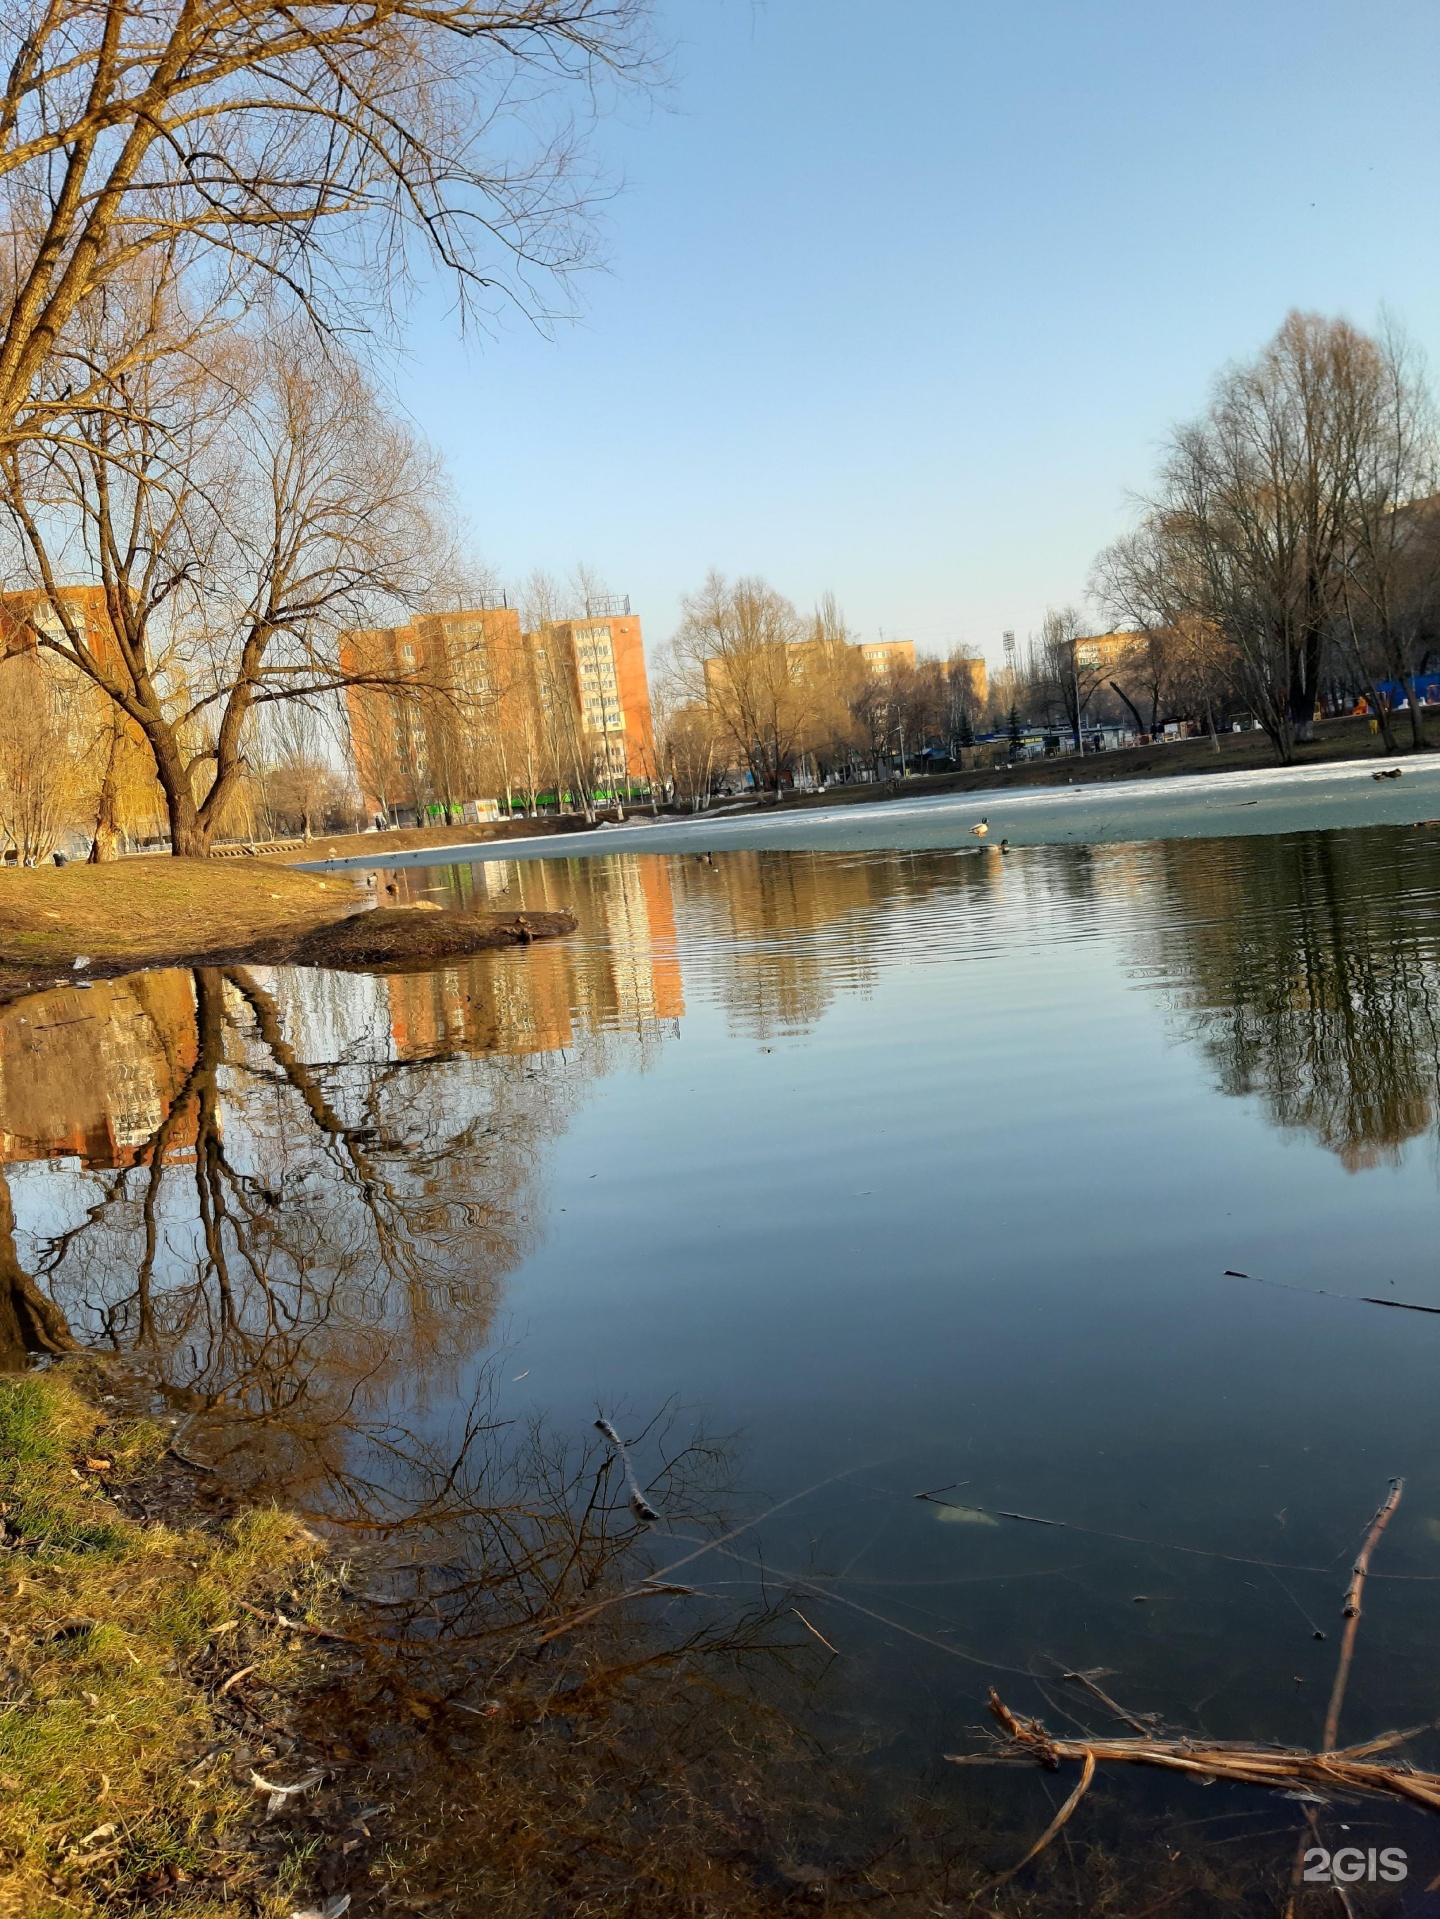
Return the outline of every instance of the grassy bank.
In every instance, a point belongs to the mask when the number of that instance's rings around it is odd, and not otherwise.
[[[0,1715],[0,1915],[183,1911],[197,1919],[219,1913],[288,1916],[304,1873],[303,1851],[265,1830],[266,1799],[236,1761],[240,1742],[219,1715],[227,1674],[248,1667],[250,1685],[284,1695],[303,1687],[317,1641],[273,1624],[280,1600],[303,1619],[325,1590],[317,1542],[295,1521],[273,1510],[251,1511],[217,1526],[145,1524],[126,1510],[137,1487],[153,1484],[171,1435],[163,1423],[106,1416],[67,1372],[0,1378],[0,1501],[4,1515],[0,1578],[8,1710]],[[246,1747],[246,1759],[288,1783],[296,1776],[282,1731]]]
[[[131,858],[107,865],[0,869],[0,993],[74,980],[78,957],[89,961],[81,976],[112,974],[157,964],[227,957],[260,941],[292,942],[354,911],[362,901],[348,880],[287,871],[256,862],[196,861],[158,858]]]
[[[7,1711],[0,1712],[0,1918],[311,1919],[353,1901],[357,1914],[425,1912],[441,1919],[537,1919],[575,1910],[622,1919],[779,1919],[808,1881],[775,1868],[756,1877],[753,1847],[768,1855],[765,1762],[780,1755],[775,1721],[727,1693],[705,1666],[720,1642],[660,1647],[614,1605],[617,1541],[593,1512],[594,1487],[577,1534],[569,1499],[528,1468],[525,1479],[547,1516],[533,1539],[537,1564],[476,1566],[480,1609],[447,1618],[457,1643],[436,1642],[434,1601],[397,1620],[391,1598],[377,1615],[352,1589],[375,1580],[329,1552],[299,1521],[273,1508],[226,1513],[221,1483],[172,1450],[172,1422],[119,1412],[125,1377],[86,1357],[38,1374],[0,1377],[0,1627]],[[558,1612],[560,1638],[538,1639],[531,1604]],[[514,1544],[521,1518],[510,1506],[485,1509]],[[184,1441],[207,1451],[220,1434],[213,1420]],[[383,1558],[411,1557],[397,1537]]]
[[[474,1484],[446,1473],[443,1494],[462,1530],[435,1529],[435,1501],[367,1548],[351,1531],[349,1563],[279,1509],[231,1510],[220,1477],[187,1452],[225,1450],[214,1416],[175,1442],[171,1423],[122,1409],[136,1379],[84,1357],[39,1374],[0,1376],[0,1919],[390,1919],[419,1912],[429,1919],[782,1919],[812,1909],[843,1919],[921,1919],[979,1909],[1018,1919],[1101,1910],[1117,1918],[1277,1911],[1293,1847],[1267,1841],[1207,1850],[1185,1817],[1130,1815],[1123,1794],[1093,1791],[1070,1847],[1053,1846],[1002,1892],[992,1876],[1019,1860],[1052,1809],[1027,1778],[1004,1801],[959,1791],[953,1768],[890,1799],[856,1761],[855,1726],[841,1720],[848,1760],[832,1759],[773,1705],[774,1689],[735,1682],[758,1659],[803,1705],[832,1666],[782,1596],[764,1617],[714,1614],[711,1624],[655,1631],[656,1596],[634,1607],[637,1534],[614,1462],[523,1441]],[[673,1528],[713,1530],[675,1466],[649,1487]]]

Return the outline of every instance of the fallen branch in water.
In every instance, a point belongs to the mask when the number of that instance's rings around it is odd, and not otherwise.
[[[1352,1568],[1351,1580],[1346,1592],[1342,1613],[1346,1623],[1340,1655],[1322,1737],[1328,1751],[1338,1738],[1339,1720],[1351,1666],[1360,1616],[1362,1593],[1372,1554],[1401,1499],[1404,1482],[1400,1477],[1391,1481],[1387,1496],[1373,1517],[1360,1551]]]
[[[1223,1276],[1229,1278],[1239,1278],[1293,1292],[1357,1303],[1371,1304],[1395,1310],[1403,1310],[1440,1317],[1440,1307],[1374,1296],[1362,1296],[1339,1294],[1320,1288],[1295,1285],[1291,1283],[1253,1275],[1233,1269],[1226,1269]]]
[[[1064,1761],[1081,1763],[1089,1773],[1095,1765],[1113,1763],[1139,1764],[1190,1775],[1204,1781],[1224,1780],[1282,1791],[1304,1789],[1399,1797],[1428,1811],[1440,1812],[1440,1773],[1423,1772],[1404,1764],[1372,1764],[1373,1755],[1391,1749],[1427,1729],[1429,1724],[1389,1733],[1347,1749],[1317,1752],[1242,1742],[1157,1737],[1067,1740],[1054,1738],[1041,1722],[1017,1717],[991,1688],[988,1707],[1007,1738],[995,1752],[946,1756],[949,1762],[962,1765],[1005,1763],[1024,1756],[1053,1771]],[[1077,1793],[1064,1810],[1067,1817],[1078,1801]]]

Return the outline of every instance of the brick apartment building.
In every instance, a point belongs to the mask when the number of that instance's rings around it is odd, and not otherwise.
[[[624,600],[597,604],[589,615],[523,632],[517,610],[505,603],[419,616],[405,626],[350,632],[341,641],[341,671],[359,678],[347,687],[347,704],[358,772],[368,812],[394,820],[474,813],[481,801],[588,786],[595,792],[648,780],[653,766],[653,731],[640,621]]]
[[[0,593],[0,661],[39,651],[35,628],[58,639],[64,638],[63,624],[45,589],[18,589]],[[103,661],[109,655],[118,658],[104,588],[95,584],[58,587],[56,596],[94,654]]]
[[[890,671],[893,666],[905,666],[913,668],[915,664],[915,646],[913,641],[899,640],[872,642],[857,642],[857,649],[868,670],[877,676]]]

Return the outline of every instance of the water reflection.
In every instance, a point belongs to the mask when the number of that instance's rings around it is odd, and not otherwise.
[[[1427,840],[1393,832],[1097,849],[776,854],[495,863],[394,875],[400,893],[480,906],[572,907],[582,923],[579,938],[392,979],[236,968],[162,973],[38,995],[0,1010],[0,1160],[20,1190],[0,1196],[0,1257],[14,1277],[0,1335],[10,1348],[78,1340],[153,1351],[176,1390],[205,1396],[244,1386],[254,1409],[377,1401],[400,1380],[421,1397],[445,1392],[458,1362],[485,1344],[505,1279],[536,1247],[545,1151],[600,1077],[650,1064],[686,1015],[686,992],[722,1009],[731,1032],[757,1039],[813,1031],[839,994],[867,995],[885,969],[982,959],[1058,941],[1118,939],[1136,979],[1163,992],[1175,1030],[1202,1050],[1224,1094],[1258,1099],[1274,1126],[1311,1135],[1353,1171],[1391,1162],[1435,1121],[1440,1074],[1434,858]],[[13,1251],[10,1213],[20,1212],[25,1260]]]
[[[410,1416],[439,1438],[510,1313],[526,1354],[505,1371],[506,1417],[540,1409],[574,1432],[625,1397],[643,1419],[675,1394],[742,1439],[740,1477],[779,1514],[683,1575],[720,1605],[782,1567],[804,1586],[806,1617],[844,1652],[826,1705],[845,1742],[928,1763],[983,1714],[983,1686],[998,1673],[1017,1707],[1062,1720],[1042,1672],[1114,1667],[1117,1697],[1219,1735],[1318,1740],[1348,1553],[1391,1473],[1407,1475],[1407,1497],[1368,1592],[1352,1736],[1429,1716],[1439,1516],[1430,1320],[1345,1302],[1344,1291],[1419,1300],[1433,1267],[1435,1175],[1416,1148],[1440,1118],[1440,868],[1428,834],[1392,832],[1073,849],[802,853],[511,862],[394,876],[399,894],[577,912],[576,937],[399,978],[240,968],[160,975],[39,995],[0,1010],[0,1362],[69,1339],[145,1352],[179,1404],[230,1398],[287,1470],[327,1471],[348,1421]],[[1227,1266],[1282,1279],[1296,1291],[1224,1282]],[[657,1528],[660,1564],[693,1550]],[[916,1493],[949,1487],[960,1521]]]
[[[1224,1093],[1259,1098],[1274,1126],[1304,1132],[1335,1154],[1350,1172],[1399,1162],[1404,1144],[1433,1128],[1440,1091],[1440,963],[1434,857],[1428,844],[1408,835],[1334,834],[1256,840],[1237,858],[1232,848],[1172,845],[1156,849],[1168,899],[1166,923],[1153,941],[1159,974],[1173,984],[1179,1029],[1202,1048]]]

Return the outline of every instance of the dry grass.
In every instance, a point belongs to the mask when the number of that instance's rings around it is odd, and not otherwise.
[[[255,861],[194,861],[158,857],[128,859],[110,865],[0,869],[0,988],[47,984],[59,974],[73,980],[73,961],[82,955],[92,962],[85,976],[129,970],[147,965],[235,952],[259,940],[293,940],[354,911],[360,900],[350,880],[289,871]]]
[[[137,1524],[122,1511],[123,1487],[150,1472],[168,1443],[169,1430],[147,1421],[106,1421],[63,1372],[0,1379],[0,1496],[6,1534],[0,1558],[0,1640],[4,1640],[0,1712],[0,1915],[144,1913],[182,1908],[189,1919],[220,1912],[263,1919],[292,1910],[291,1891],[302,1864],[292,1844],[256,1849],[264,1802],[235,1760],[237,1740],[216,1712],[225,1673],[250,1665],[254,1684],[293,1691],[317,1658],[316,1642],[256,1621],[246,1602],[269,1612],[276,1593],[325,1588],[315,1540],[288,1515],[261,1509],[212,1530]],[[283,1772],[288,1762],[274,1747],[251,1755]]]

